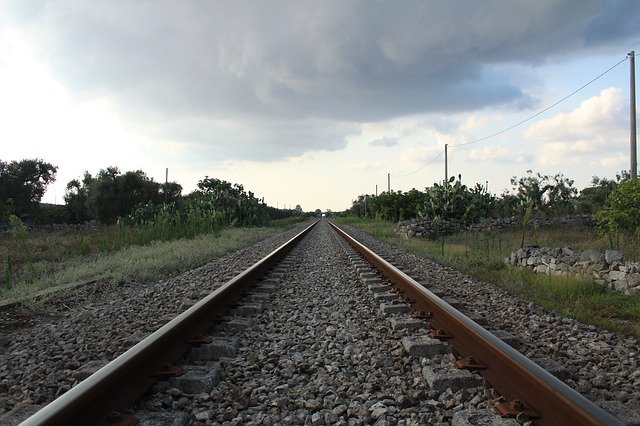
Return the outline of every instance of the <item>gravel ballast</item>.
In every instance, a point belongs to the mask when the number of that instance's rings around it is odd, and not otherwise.
[[[199,373],[213,371],[204,384],[190,381],[186,389],[176,382],[158,382],[151,397],[134,407],[137,413],[148,413],[151,425],[167,413],[178,424],[339,424],[344,425],[469,424],[470,419],[483,419],[480,423],[517,424],[489,413],[496,400],[477,374],[452,371],[453,355],[440,347],[415,349],[426,333],[403,307],[403,299],[369,268],[321,221],[305,242],[270,275],[259,294],[250,295],[236,310],[237,317],[216,327],[212,337],[233,343],[227,355],[212,362],[194,356],[189,368]],[[130,285],[79,304],[55,321],[41,321],[37,326],[6,338],[0,361],[0,424],[15,424],[67,390],[295,234],[291,230],[182,275],[143,286]],[[405,252],[349,227],[342,227],[416,279],[429,282],[433,291],[456,299],[461,311],[471,316],[529,357],[540,360],[557,376],[590,399],[631,420],[637,415],[640,386],[638,342],[551,313],[456,271]]]
[[[276,235],[181,275],[146,284],[132,283],[113,289],[105,289],[97,294],[81,292],[73,295],[71,307],[53,316],[49,315],[28,319],[34,326],[0,334],[0,338],[3,348],[0,355],[0,424],[13,424],[29,415],[33,410],[33,406],[46,404],[122,353],[225,282],[257,261],[302,230],[303,225]],[[6,420],[1,416],[12,410],[19,414]],[[66,300],[53,300],[55,306],[64,305]]]
[[[161,384],[156,387],[156,395],[139,405],[138,410],[150,412],[179,410],[188,414],[193,424],[265,425],[288,424],[387,425],[450,423],[455,413],[465,410],[486,411],[494,402],[481,377],[466,371],[456,371],[452,369],[453,354],[446,353],[424,358],[410,356],[403,347],[403,339],[424,335],[424,331],[393,327],[391,319],[411,319],[407,313],[384,315],[381,304],[360,277],[371,278],[372,271],[360,274],[353,264],[361,262],[345,245],[325,223],[321,222],[282,275],[276,292],[261,312],[248,316],[254,325],[244,330],[230,330],[222,323],[214,336],[239,337],[240,346],[237,356],[222,358],[220,382],[208,393],[194,394]],[[402,302],[398,293],[396,303]]]
[[[640,422],[640,345],[636,339],[618,335],[558,314],[517,298],[500,289],[477,280],[463,273],[429,260],[404,251],[393,244],[382,242],[351,226],[341,227],[380,255],[409,274],[422,277],[438,291],[456,299],[461,303],[461,311],[470,317],[480,317],[486,329],[497,335],[507,333],[517,339],[512,345],[526,356],[541,364],[552,361],[554,365],[562,367],[556,376],[580,393],[616,414],[628,413],[629,421]]]

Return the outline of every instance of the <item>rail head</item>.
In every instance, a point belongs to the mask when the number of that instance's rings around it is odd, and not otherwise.
[[[592,425],[622,425],[622,422],[580,394],[492,334],[368,248],[333,223],[328,223],[357,251],[403,292],[413,300],[416,308],[432,314],[428,321],[434,328],[444,328],[454,337],[447,340],[459,354],[466,357],[471,356],[483,363],[487,368],[478,372],[508,400],[520,400],[541,416],[534,424],[551,424],[564,425],[569,424]]]
[[[238,298],[241,291],[249,286],[282,258],[314,228],[319,221],[316,221],[250,267],[217,289],[106,365],[86,379],[21,423],[22,426],[45,425],[97,424],[111,412],[125,410],[139,399],[157,380],[153,375],[164,364],[174,362],[190,349],[189,340],[212,326],[211,319],[217,314],[225,311],[227,304]]]

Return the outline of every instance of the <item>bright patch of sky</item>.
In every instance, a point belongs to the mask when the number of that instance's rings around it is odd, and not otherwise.
[[[388,172],[393,190],[423,189],[444,177],[442,149],[449,143],[449,175],[462,174],[465,184],[487,183],[494,193],[509,188],[509,178],[531,169],[545,173],[563,173],[584,188],[593,175],[612,177],[621,169],[628,169],[628,61],[555,108],[510,131],[480,143],[459,147],[454,146],[501,131],[560,99],[640,47],[640,9],[634,1],[563,0],[543,2],[408,1],[400,2],[337,1],[320,2],[165,2],[122,4],[107,2],[0,2],[0,158],[4,161],[38,157],[59,166],[58,177],[43,201],[61,203],[67,181],[115,164],[123,171],[139,169],[161,182],[166,171],[190,193],[205,175],[240,183],[275,207],[302,205],[303,210],[345,210],[359,194],[386,190]]]

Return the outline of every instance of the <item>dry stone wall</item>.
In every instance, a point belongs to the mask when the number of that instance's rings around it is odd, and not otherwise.
[[[604,253],[593,250],[589,250],[581,252],[574,251],[568,247],[558,248],[528,246],[511,253],[510,257],[504,259],[505,264],[532,269],[535,273],[542,273],[550,275],[569,275],[589,277],[593,277],[598,284],[625,294],[640,293],[640,262],[625,262],[623,252],[616,250],[608,250]]]
[[[456,232],[465,231],[471,232],[500,230],[515,229],[521,226],[521,219],[517,217],[510,217],[506,218],[483,218],[478,223],[468,224],[458,220],[449,220],[439,221],[429,218],[423,218],[407,220],[398,222],[395,228],[396,234],[408,238],[425,238],[434,239],[442,235],[448,235]],[[532,219],[529,224],[529,227],[575,226],[582,226],[595,227],[597,224],[596,220],[590,215],[570,215],[572,216],[554,217],[540,217]]]

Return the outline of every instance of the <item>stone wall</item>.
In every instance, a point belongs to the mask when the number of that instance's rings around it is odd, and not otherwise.
[[[407,238],[419,237],[433,239],[441,235],[448,235],[456,232],[465,231],[485,231],[515,229],[521,226],[521,218],[515,217],[508,218],[491,218],[481,219],[478,223],[468,224],[458,220],[444,220],[440,224],[432,219],[414,219],[398,222],[395,228],[396,234]],[[595,227],[597,224],[596,220],[590,215],[573,215],[556,218],[552,217],[540,217],[532,219],[529,224],[528,227],[575,226],[582,226]]]
[[[542,273],[550,275],[569,275],[589,277],[593,277],[597,283],[610,289],[622,292],[626,294],[640,293],[640,262],[625,262],[621,251],[615,250],[608,250],[604,253],[591,250],[577,252],[567,247],[561,248],[556,248],[528,246],[511,253],[510,257],[504,259],[505,264],[532,269],[535,273]]]

